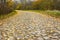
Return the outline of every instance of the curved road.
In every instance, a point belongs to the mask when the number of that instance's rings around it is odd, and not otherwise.
[[[17,14],[11,17],[4,20],[3,19],[3,23],[0,25],[0,40],[60,40],[60,22],[54,18],[52,17],[45,16],[41,14],[33,12],[23,11],[17,11]]]

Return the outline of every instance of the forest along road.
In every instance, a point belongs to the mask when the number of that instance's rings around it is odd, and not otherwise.
[[[33,12],[23,11],[17,11],[17,14],[11,17],[4,20],[3,21],[3,22],[0,26],[0,40],[60,40],[60,21],[59,21],[52,17],[48,17],[47,15],[47,17],[42,15],[42,14],[37,13]]]

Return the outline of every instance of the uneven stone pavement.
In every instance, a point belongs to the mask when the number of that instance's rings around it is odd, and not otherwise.
[[[23,11],[18,11],[17,15],[14,16],[9,18],[5,19],[1,25],[0,26],[0,40],[60,40],[60,22],[54,18],[52,17],[47,17],[49,16],[46,17],[38,13],[31,12]]]

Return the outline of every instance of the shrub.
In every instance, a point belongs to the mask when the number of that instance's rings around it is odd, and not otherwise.
[[[15,4],[11,1],[4,3],[0,3],[0,14],[7,14],[15,10],[14,5]]]

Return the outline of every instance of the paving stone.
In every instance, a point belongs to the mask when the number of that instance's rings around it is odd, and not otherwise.
[[[24,12],[24,11],[18,12],[17,15],[6,19],[6,20],[4,20],[2,22],[4,22],[2,25],[0,25],[0,40],[60,40],[60,22],[56,20],[53,17],[51,18],[50,17],[45,17],[45,16],[43,16],[44,15],[38,14],[38,13],[33,13],[33,12]],[[20,14],[21,13],[21,14]],[[1,20],[0,20],[1,21]],[[1,24],[1,23],[0,24]],[[1,34],[2,33],[2,34]]]

